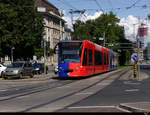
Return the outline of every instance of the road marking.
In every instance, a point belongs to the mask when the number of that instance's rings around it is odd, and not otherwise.
[[[116,108],[124,112],[131,113],[131,111],[121,108],[118,106]]]
[[[142,83],[133,83],[129,81],[125,81],[124,84],[136,85],[140,85]]]
[[[139,91],[139,89],[129,89],[124,91],[129,92]]]
[[[69,88],[71,86],[65,85],[67,86],[61,86],[56,88]]]
[[[78,93],[74,95],[84,95],[93,94],[93,92],[87,92],[85,93]]]
[[[77,107],[68,107],[68,109],[83,109],[86,108],[84,109],[89,108],[115,108],[117,106],[79,106]]]

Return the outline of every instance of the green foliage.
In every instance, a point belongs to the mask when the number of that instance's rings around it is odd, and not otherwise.
[[[50,48],[47,48],[47,53],[50,57],[51,56],[54,54],[54,50]]]
[[[43,38],[44,27],[43,24],[43,19],[42,15],[37,12],[35,7],[34,6],[34,0],[0,0],[0,15],[1,13],[0,22],[0,47],[1,51],[0,56],[4,57],[6,55],[10,56],[11,54],[11,48],[14,47],[15,47],[14,52],[14,57],[15,59],[20,58],[24,58],[24,59],[28,58],[32,58],[33,55],[37,53],[38,49],[40,50],[41,41]]]
[[[124,52],[121,48],[123,46],[119,43],[132,43],[129,40],[125,39],[124,29],[125,28],[119,25],[118,24],[120,20],[120,19],[117,18],[116,15],[111,12],[108,14],[103,14],[96,19],[94,20],[89,20],[85,22],[82,22],[78,20],[76,22],[74,25],[74,32],[72,34],[72,38],[75,39],[80,38],[82,40],[88,40],[103,46],[104,45],[104,41],[103,40],[99,40],[99,38],[105,38],[105,46],[108,48],[113,50],[114,51],[118,52],[118,54],[119,56],[119,63],[120,65],[124,65],[126,61],[128,61],[132,51],[131,50],[129,51],[125,50]],[[113,46],[108,45],[110,44],[113,44]],[[120,49],[121,52],[119,52],[117,51]]]

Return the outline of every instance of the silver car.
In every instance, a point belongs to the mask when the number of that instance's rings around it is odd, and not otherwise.
[[[7,67],[1,64],[0,65],[0,77],[2,77],[4,71],[5,71],[6,68]]]
[[[8,66],[7,67],[3,74],[3,78],[5,79],[9,77],[9,78],[12,77],[10,78],[15,77],[22,78],[24,76],[28,76],[33,77],[34,75],[33,70],[34,70],[31,63],[24,61],[17,61],[15,62],[14,62]]]

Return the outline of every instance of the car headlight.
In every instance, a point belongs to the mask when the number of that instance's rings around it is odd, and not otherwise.
[[[39,68],[35,68],[35,70],[41,70]]]
[[[13,73],[18,74],[19,70],[14,70]]]

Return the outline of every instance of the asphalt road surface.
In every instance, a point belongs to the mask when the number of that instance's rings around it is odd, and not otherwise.
[[[149,85],[150,79],[147,70],[141,72],[140,79],[132,79],[132,69],[127,69],[123,70],[119,70],[93,76],[87,78],[79,79],[58,79],[57,77],[49,79],[33,81],[27,80],[16,80],[18,81],[12,80],[0,80],[0,112],[131,112],[119,107],[119,104],[124,103],[131,102],[135,102],[150,101],[150,95],[149,91],[150,83]]]

